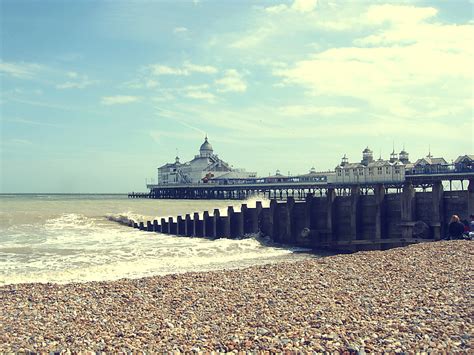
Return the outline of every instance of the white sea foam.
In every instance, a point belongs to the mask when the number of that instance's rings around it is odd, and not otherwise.
[[[0,201],[0,212],[9,216],[9,224],[0,224],[0,284],[31,282],[54,282],[59,283],[110,280],[176,273],[233,268],[304,256],[293,254],[293,250],[267,245],[254,236],[239,240],[221,239],[213,241],[205,239],[181,237],[145,232],[123,226],[116,222],[126,223],[130,220],[139,221],[154,220],[168,215],[177,216],[196,211],[211,211],[216,208],[226,212],[229,205],[240,206],[241,201],[184,201],[130,200],[121,197],[88,199],[83,197],[76,199],[72,197],[47,199],[43,196],[39,198]],[[249,207],[254,207],[256,199],[247,201]]]

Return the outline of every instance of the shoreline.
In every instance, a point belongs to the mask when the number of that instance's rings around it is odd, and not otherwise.
[[[309,351],[421,351],[434,352],[469,351],[472,340],[472,298],[474,261],[471,241],[442,241],[386,250],[344,254],[228,270],[197,272],[112,281],[99,281],[65,284],[39,283],[0,285],[1,308],[0,317],[0,351],[128,351],[255,351],[260,350],[275,351],[294,350]]]

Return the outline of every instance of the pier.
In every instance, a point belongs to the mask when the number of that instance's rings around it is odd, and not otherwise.
[[[437,179],[428,183],[424,180],[406,181],[400,186],[388,186],[381,184],[370,186],[355,186],[334,187],[327,185],[317,187],[317,194],[310,192],[301,200],[297,200],[292,196],[287,196],[285,201],[271,200],[269,207],[263,207],[261,202],[257,202],[255,207],[251,208],[242,203],[240,210],[236,210],[231,206],[222,215],[218,209],[211,212],[205,211],[201,216],[197,212],[165,219],[142,222],[129,221],[128,225],[145,231],[182,236],[210,238],[239,238],[256,233],[269,238],[274,242],[287,245],[349,251],[383,249],[415,243],[439,240],[447,234],[447,227],[451,215],[456,214],[464,218],[474,212],[474,177],[471,177],[466,189],[445,191],[441,180]],[[299,191],[300,197],[302,192],[315,187],[301,186]]]
[[[263,182],[255,182],[255,180],[250,180],[246,182],[239,181],[234,183],[222,184],[205,183],[195,184],[171,185],[161,185],[147,184],[149,192],[133,192],[128,194],[128,198],[173,199],[218,199],[241,200],[257,195],[270,199],[284,200],[291,197],[297,200],[304,200],[308,194],[319,195],[323,195],[327,189],[333,189],[339,192],[343,191],[347,191],[357,186],[364,192],[373,190],[379,184],[375,183],[345,184],[338,184],[330,182],[326,180],[298,182],[299,181],[286,181],[269,183]],[[406,175],[404,181],[383,182],[386,189],[401,190],[405,183],[411,183],[415,188],[429,189],[435,184],[442,182],[447,182],[452,189],[453,182],[459,182],[461,189],[472,180],[474,180],[474,171],[433,173]]]

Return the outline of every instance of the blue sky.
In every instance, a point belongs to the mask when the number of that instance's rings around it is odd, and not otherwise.
[[[333,169],[345,153],[351,162],[360,160],[362,150],[368,145],[376,155],[387,158],[393,147],[399,152],[404,145],[412,160],[425,156],[430,146],[433,155],[451,160],[462,154],[473,153],[473,92],[474,26],[472,1],[234,1],[49,1],[1,0],[0,100],[1,130],[1,192],[113,192],[144,191],[145,178],[156,178],[156,167],[174,160],[177,150],[182,162],[194,157],[207,132],[216,154],[235,166],[267,175],[278,169],[285,173],[306,173],[313,166],[318,170]]]

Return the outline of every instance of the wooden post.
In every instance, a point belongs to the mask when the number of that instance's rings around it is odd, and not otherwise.
[[[376,206],[375,225],[375,234],[374,239],[379,240],[382,238],[383,234],[384,221],[385,211],[384,212],[385,206],[385,186],[382,184],[377,184],[375,187],[375,202]]]
[[[416,206],[415,201],[415,190],[413,186],[410,182],[406,182],[403,187],[401,199],[401,220],[402,234],[402,238],[412,238],[415,214],[415,210]]]
[[[168,223],[167,223],[165,218],[161,218],[160,220],[161,228],[161,233],[165,234],[169,234],[169,228]]]
[[[193,222],[191,219],[190,214],[186,214],[185,217],[185,226],[184,235],[189,237],[193,235]]]
[[[441,231],[444,224],[444,192],[442,182],[438,181],[433,184],[432,191],[432,217],[431,224],[433,231],[434,240],[441,240]]]
[[[222,231],[222,228],[220,220],[220,213],[219,209],[214,209],[213,216],[213,222],[215,234],[213,237],[215,238],[219,238],[225,235],[223,233]]]
[[[177,228],[176,235],[182,236],[180,235],[185,235],[185,222],[182,217],[183,216],[178,216],[177,219]]]
[[[335,188],[328,188],[327,191],[327,196],[326,200],[327,204],[327,220],[326,218],[327,233],[329,238],[328,242],[332,243],[336,241],[337,235],[336,237],[335,205],[336,193],[334,189]]]
[[[359,207],[360,203],[360,188],[358,185],[351,188],[351,202],[350,229],[350,233],[348,237],[349,242],[356,239],[359,231],[360,225],[360,211]]]
[[[144,223],[145,222],[139,222],[139,229],[143,231],[144,229],[145,231]]]
[[[153,226],[151,222],[152,221],[147,221],[147,231],[152,232],[153,230]]]
[[[159,232],[157,233],[161,232],[161,226],[159,225],[157,220],[155,219],[153,222],[153,231],[155,232]]]
[[[169,217],[168,222],[168,226],[169,234],[177,235],[176,234],[177,228],[177,224],[173,221],[173,217]]]

